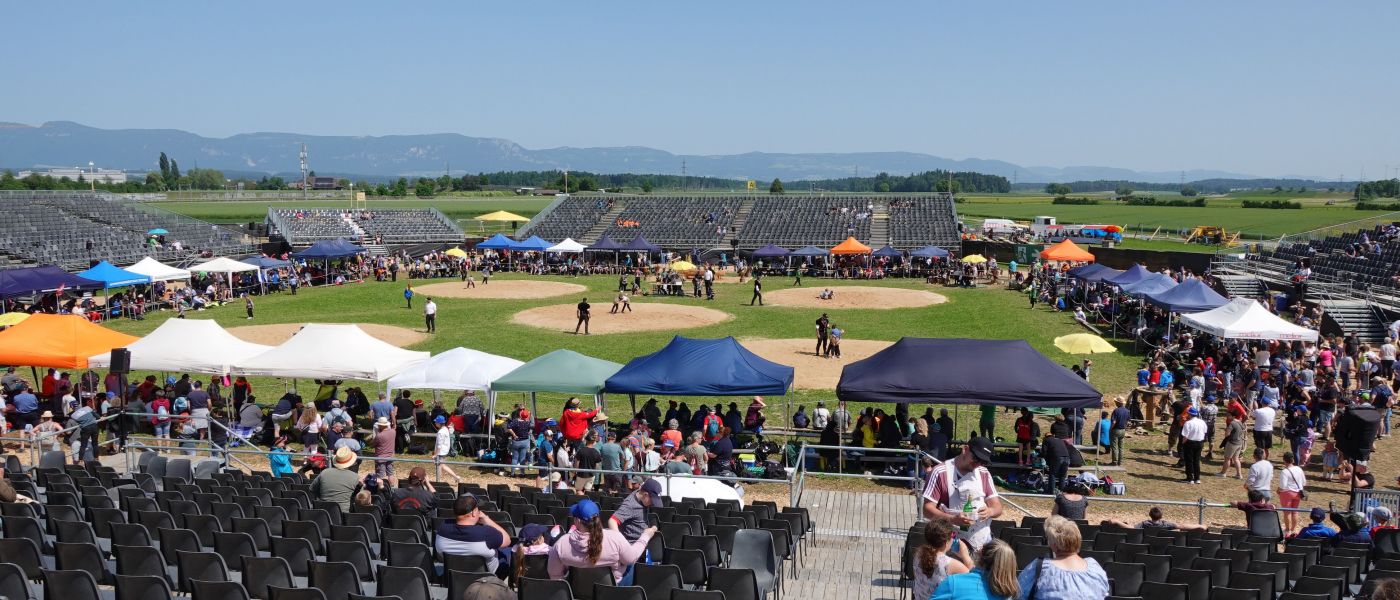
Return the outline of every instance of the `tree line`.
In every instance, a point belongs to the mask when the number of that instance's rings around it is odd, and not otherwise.
[[[1353,197],[1358,200],[1367,200],[1377,198],[1393,198],[1400,197],[1400,179],[1389,179],[1387,180],[1382,180],[1358,183],[1353,190]]]
[[[1313,180],[1291,179],[1206,179],[1183,183],[1154,183],[1120,180],[1085,180],[1050,184],[1046,185],[1030,183],[1017,184],[1014,189],[1023,190],[1031,190],[1042,189],[1053,195],[1063,195],[1071,193],[1110,192],[1117,193],[1124,189],[1148,191],[1176,192],[1189,197],[1201,194],[1222,194],[1245,189],[1251,190],[1272,189],[1277,192],[1329,190],[1346,189],[1336,182],[1322,182]],[[1050,186],[1067,186],[1067,190],[1062,194],[1050,191]]]

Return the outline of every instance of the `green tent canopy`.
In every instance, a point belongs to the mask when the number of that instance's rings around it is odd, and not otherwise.
[[[591,357],[573,351],[560,349],[543,355],[534,359],[496,380],[491,385],[493,405],[491,409],[494,415],[494,397],[496,392],[527,392],[531,394],[533,414],[539,415],[534,401],[536,392],[553,392],[557,393],[594,396],[596,403],[601,404],[601,394],[607,379],[623,368],[621,364]]]

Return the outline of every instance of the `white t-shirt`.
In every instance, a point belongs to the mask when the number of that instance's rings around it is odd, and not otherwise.
[[[1256,351],[1255,360],[1256,364],[1261,367],[1266,367],[1270,366],[1270,362],[1271,356],[1269,350],[1262,350]]]
[[[437,307],[435,303],[429,300],[424,306],[424,311],[425,315],[436,315]]]
[[[814,409],[812,423],[814,428],[819,429],[824,429],[827,425],[830,415],[830,411],[824,407]]]
[[[1381,360],[1395,360],[1397,356],[1397,347],[1393,344],[1387,343],[1380,346],[1380,356]]]
[[[450,454],[453,436],[453,428],[449,425],[445,425],[436,433],[435,456],[446,456]]]
[[[1303,469],[1295,465],[1290,467],[1286,467],[1280,471],[1279,478],[1279,491],[1300,492],[1306,487],[1306,478]]]
[[[1253,431],[1260,432],[1272,432],[1274,428],[1274,422],[1276,411],[1271,407],[1261,407],[1255,409],[1253,413],[1255,420],[1253,427]]]
[[[1261,460],[1252,464],[1249,469],[1249,473],[1246,479],[1246,484],[1249,489],[1268,492],[1270,490],[1273,478],[1273,466],[1268,460]]]

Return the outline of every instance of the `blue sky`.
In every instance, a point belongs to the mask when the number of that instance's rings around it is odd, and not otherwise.
[[[1346,2],[724,2],[190,2],[10,4],[0,50],[8,67],[0,91],[0,120],[31,124],[65,119],[105,128],[177,128],[215,137],[258,130],[349,135],[447,132],[506,138],[528,147],[645,145],[680,153],[916,151],[954,158],[996,158],[1030,166],[1105,165],[1147,170],[1222,169],[1261,175],[1378,176],[1400,168],[1400,71],[1400,3],[1391,0]]]

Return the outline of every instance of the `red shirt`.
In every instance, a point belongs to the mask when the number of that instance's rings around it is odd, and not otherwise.
[[[560,431],[564,438],[571,441],[577,441],[581,440],[587,431],[589,422],[599,412],[596,408],[590,411],[574,410],[566,409],[561,416],[560,427]]]

